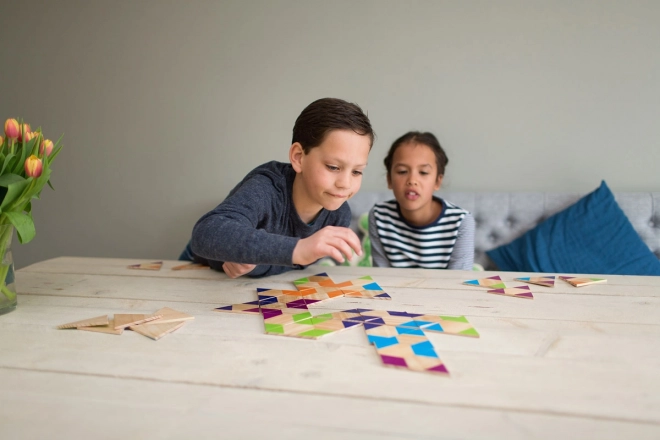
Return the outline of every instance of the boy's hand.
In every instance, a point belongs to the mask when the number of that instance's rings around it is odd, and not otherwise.
[[[231,278],[236,278],[241,276],[252,271],[257,265],[251,264],[243,264],[237,263],[225,262],[222,267],[224,272]]]
[[[359,238],[351,229],[344,227],[326,226],[307,238],[299,240],[294,249],[292,260],[294,264],[306,265],[311,264],[321,258],[328,256],[339,262],[343,262],[345,257],[351,259],[353,249],[358,255],[362,255],[362,251]]]

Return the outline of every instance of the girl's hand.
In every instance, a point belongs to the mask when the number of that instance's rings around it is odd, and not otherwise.
[[[326,226],[307,238],[299,240],[294,249],[292,260],[294,264],[307,265],[313,263],[321,258],[328,256],[339,262],[343,262],[345,257],[350,259],[354,250],[361,257],[362,251],[360,241],[358,237],[351,229],[344,227]]]

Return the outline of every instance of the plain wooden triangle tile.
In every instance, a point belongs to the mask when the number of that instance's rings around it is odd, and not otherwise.
[[[194,320],[194,316],[166,307],[154,312],[154,315],[160,315],[162,317],[150,322],[153,324],[158,324],[190,320]]]
[[[162,266],[163,262],[161,261],[156,261],[158,262],[145,263],[130,265],[128,267],[129,269],[150,270],[160,270]]]
[[[87,331],[104,333],[116,335],[121,335],[125,329],[114,329],[114,320],[110,318],[108,325],[97,326],[85,327],[79,327],[78,330],[82,330]]]
[[[135,325],[128,327],[132,330],[150,338],[155,340],[159,339],[165,335],[174,331],[181,327],[185,324],[185,321],[180,321],[178,322],[174,322],[159,324],[149,324]]]
[[[210,267],[208,266],[196,263],[189,263],[187,264],[179,265],[171,268],[173,269],[170,270],[199,270],[210,269]]]
[[[115,314],[114,317],[115,329],[123,329],[128,327],[132,325],[137,325],[160,318],[162,316],[155,314]]]
[[[107,315],[103,315],[93,318],[91,318],[69,323],[60,325],[56,328],[61,329],[66,329],[83,327],[96,326],[100,326],[109,324],[109,320]]]

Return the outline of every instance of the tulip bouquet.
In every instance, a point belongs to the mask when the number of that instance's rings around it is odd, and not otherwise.
[[[55,145],[50,139],[45,139],[40,129],[32,130],[29,124],[13,119],[8,119],[4,126],[4,137],[0,137],[0,259],[0,314],[6,309],[12,310],[16,304],[16,293],[14,285],[13,262],[11,256],[10,247],[14,229],[16,230],[20,243],[26,243],[32,240],[36,233],[31,211],[33,199],[38,199],[45,184],[50,184],[51,164],[61,150],[60,139]]]

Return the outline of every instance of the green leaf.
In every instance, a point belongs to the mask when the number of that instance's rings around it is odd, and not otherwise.
[[[1,204],[0,205],[0,209],[4,211],[7,206],[14,203],[18,199],[22,196],[28,186],[29,186],[33,179],[32,178],[24,179],[19,176],[15,176],[20,179],[6,185],[7,189],[7,192]],[[12,176],[11,174],[3,176],[0,176],[0,179],[5,178],[5,176]]]
[[[30,242],[35,236],[36,232],[33,220],[31,216],[23,213],[17,212],[6,212],[3,214],[7,217],[11,224],[13,224],[17,232],[20,243],[23,244]]]
[[[7,187],[10,185],[10,184],[26,180],[22,176],[15,174],[8,174],[0,176],[0,186]]]
[[[0,172],[0,175],[3,174],[8,165],[13,157],[15,157],[15,155],[11,153],[9,153],[5,158],[3,162],[2,168]]]

